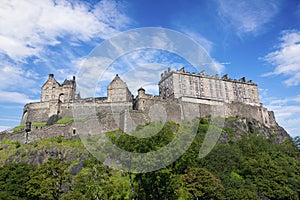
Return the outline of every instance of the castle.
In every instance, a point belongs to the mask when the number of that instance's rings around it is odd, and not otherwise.
[[[228,103],[235,102],[242,102],[246,104],[256,105],[259,106],[259,101],[257,84],[253,84],[252,80],[248,81],[247,83],[245,77],[238,80],[229,79],[227,74],[220,78],[218,75],[214,76],[205,75],[205,71],[203,71],[198,74],[186,72],[184,67],[177,71],[172,71],[170,67],[168,70],[161,74],[161,79],[159,83],[159,89],[160,95],[164,98],[177,98],[188,97],[200,99],[204,99],[214,101],[220,101]]]
[[[277,125],[273,112],[266,109],[259,101],[257,84],[251,81],[246,81],[244,77],[238,80],[230,79],[227,74],[221,77],[208,75],[203,71],[199,73],[192,73],[186,72],[184,67],[178,70],[173,70],[169,68],[161,74],[161,78],[158,84],[159,88],[159,95],[155,96],[146,93],[145,89],[141,88],[138,91],[138,95],[134,97],[124,81],[117,74],[113,79],[107,88],[107,97],[99,97],[81,98],[79,94],[76,94],[76,81],[74,76],[72,80],[65,80],[61,85],[56,81],[53,74],[49,74],[48,79],[41,89],[41,101],[30,103],[24,106],[23,114],[21,123],[32,122],[46,122],[52,115],[57,115],[63,118],[68,118],[79,117],[84,118],[88,121],[96,117],[101,127],[92,124],[88,127],[93,130],[108,131],[120,128],[127,132],[134,130],[137,125],[147,122],[158,121],[172,121],[179,123],[184,120],[191,120],[196,117],[202,117],[213,114],[227,117],[234,116],[246,118],[253,118],[268,127]],[[72,127],[68,127],[67,132],[71,132]]]

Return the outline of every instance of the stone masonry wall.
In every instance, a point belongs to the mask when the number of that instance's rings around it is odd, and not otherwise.
[[[96,134],[100,132],[105,132],[118,129],[120,128],[127,132],[135,129],[138,124],[149,122],[162,121],[160,122],[172,121],[179,123],[185,120],[191,120],[197,117],[202,117],[210,115],[225,117],[230,117],[251,118],[256,120],[269,127],[277,125],[274,114],[262,106],[247,105],[242,103],[227,103],[205,100],[182,98],[173,100],[169,99],[168,100],[149,96],[149,98],[141,98],[140,101],[143,101],[143,110],[134,110],[132,102],[108,102],[104,100],[106,99],[93,101],[85,100],[76,101],[73,103],[61,103],[59,115],[63,118],[85,118],[85,122],[80,122],[83,126],[78,129],[86,134]],[[24,114],[22,120],[22,124],[27,121],[36,122],[47,121],[49,117],[49,110],[50,102],[38,102],[27,104],[24,108]],[[76,124],[70,125],[54,125],[49,127],[37,128],[34,127],[30,137],[33,140],[46,137],[65,136],[70,136],[71,130],[71,126],[76,126]],[[24,140],[24,133],[14,133],[8,136],[14,140]],[[76,112],[73,113],[74,106]],[[18,139],[20,137],[23,139]]]

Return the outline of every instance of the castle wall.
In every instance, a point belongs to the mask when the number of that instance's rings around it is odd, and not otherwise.
[[[63,124],[55,124],[48,127],[38,127],[32,126],[31,128],[31,132],[29,132],[28,137],[28,142],[32,142],[32,141],[44,138],[51,138],[55,137],[62,136],[66,138],[78,137],[78,132],[74,131],[75,126],[74,122],[69,122],[71,123]],[[5,136],[4,137],[0,139],[0,141],[4,138],[9,139],[7,140],[17,141],[21,143],[25,143],[25,133],[26,133],[23,129],[23,131],[14,132],[7,134],[1,136]]]
[[[251,81],[246,82],[246,80],[244,77],[239,80],[228,79],[228,76],[226,75],[221,78],[217,75],[213,76],[205,75],[205,71],[198,74],[185,72],[184,68],[177,71],[172,71],[169,67],[168,71],[166,71],[161,75],[161,79],[159,83],[159,90],[160,96],[166,99],[174,98],[187,97],[201,98],[215,100],[223,101],[227,103],[234,102],[242,102],[248,104],[255,104],[259,105],[258,89],[256,84]]]
[[[170,121],[180,123],[184,120],[192,120],[197,117],[204,117],[208,115],[226,117],[231,117],[252,118],[269,127],[277,125],[275,118],[274,113],[261,106],[251,105],[240,103],[226,103],[215,101],[193,98],[182,97],[181,99],[167,100],[156,97],[148,96],[143,96],[146,98],[137,99],[136,103],[143,100],[144,110],[132,110],[132,102],[121,102],[117,103],[107,102],[105,99],[92,101],[86,100],[82,100],[72,103],[61,103],[61,117],[65,117],[85,118],[85,121],[74,122],[64,125],[57,124],[47,127],[32,127],[32,131],[29,136],[30,141],[42,138],[61,136],[68,137],[73,137],[73,128],[76,128],[76,134],[97,134],[114,130],[121,128],[124,132],[129,132],[135,129],[139,124],[143,124],[147,122],[155,122],[159,121],[163,123]],[[27,111],[27,120],[32,122],[41,121],[47,121],[49,114],[49,108],[50,102],[29,103],[24,107],[24,111]],[[24,142],[24,132],[13,133],[8,136],[12,140]],[[76,107],[74,117],[73,114],[73,107]],[[23,116],[22,123],[27,122]]]
[[[226,117],[235,116],[241,117],[252,118],[258,121],[267,126],[272,126],[276,125],[275,116],[270,113],[269,112],[266,107],[260,106],[256,106],[239,103],[233,103],[231,104],[226,104],[227,108],[226,115]]]
[[[270,126],[276,125],[274,113],[270,112],[259,103],[257,85],[250,81],[246,82],[245,78],[238,80],[228,79],[227,74],[221,78],[217,76],[208,76],[203,72],[197,74],[187,73],[184,68],[178,71],[172,71],[170,68],[162,74],[159,84],[159,88],[160,96],[154,96],[149,94],[145,94],[145,89],[139,88],[137,98],[133,101],[132,96],[125,82],[117,75],[109,85],[107,89],[108,97],[79,99],[74,99],[76,86],[75,77],[71,80],[67,80],[61,85],[55,80],[52,73],[47,81],[42,87],[42,94],[41,98],[42,102],[32,103],[25,105],[22,118],[21,123],[28,121],[33,122],[46,122],[53,115],[57,114],[63,118],[83,118],[86,120],[74,123],[79,125],[78,131],[87,134],[95,134],[115,130],[120,128],[127,132],[134,130],[138,124],[143,124],[147,122],[163,122],[171,121],[179,123],[185,120],[192,120],[197,117],[204,117],[208,115],[226,117],[240,117],[253,118],[265,125]],[[68,134],[71,127],[54,125],[50,127],[46,127],[47,133],[42,129],[37,129],[32,132],[38,137],[43,134],[54,134],[53,137],[57,135]]]
[[[26,123],[26,121],[35,122],[45,122],[48,120],[49,114],[49,102],[37,102],[35,103],[30,103],[25,105],[23,110],[23,114],[22,118],[21,123],[22,124]]]

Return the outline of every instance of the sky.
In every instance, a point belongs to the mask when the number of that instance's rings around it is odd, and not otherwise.
[[[292,137],[300,135],[300,2],[295,0],[255,0],[251,1],[243,0],[175,0],[171,1],[163,0],[130,0],[126,1],[108,0],[100,1],[92,0],[88,1],[46,0],[1,0],[0,9],[0,130],[9,129],[19,125],[24,105],[30,102],[40,101],[40,89],[50,73],[54,74],[56,79],[62,83],[65,78],[71,79],[73,75],[77,75],[84,66],[97,65],[97,60],[92,59],[93,52],[104,42],[133,29],[148,27],[157,27],[175,31],[188,37],[201,46],[217,66],[216,72],[220,74],[227,74],[234,79],[238,79],[244,76],[258,84],[260,99],[264,106],[275,112],[276,119],[280,126],[284,127]],[[160,49],[150,49],[129,51],[117,58],[99,77],[95,77],[99,83],[95,91],[96,95],[105,96],[107,84],[113,79],[116,73],[120,74],[134,94],[141,85],[149,93],[157,94],[158,90],[157,84],[162,71],[170,66],[174,69],[178,69],[182,66],[188,66],[190,63],[179,55]]]

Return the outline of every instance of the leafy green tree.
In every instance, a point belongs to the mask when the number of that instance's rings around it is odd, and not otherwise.
[[[247,188],[228,188],[230,189],[226,190],[226,199],[235,200],[249,199],[254,200],[260,200],[260,199],[256,192],[251,189]]]
[[[23,163],[19,163],[17,164],[11,164],[0,167],[0,199],[14,200],[23,199],[30,199],[27,195],[26,191],[25,184],[29,179],[29,173],[34,170],[34,166]]]
[[[220,180],[215,177],[215,176],[205,169],[203,168],[189,168],[185,174],[181,175],[182,186],[184,187],[180,188],[184,195],[189,195],[185,197],[187,198],[185,199],[212,199],[210,200],[217,199],[225,199],[224,192],[224,188]]]
[[[279,160],[272,158],[269,154],[265,153],[260,153],[254,158],[246,158],[242,161],[241,166],[240,174],[245,177],[246,181],[250,181],[252,183],[256,186],[258,192],[260,192],[264,195],[272,199],[298,199],[297,188],[293,187],[291,180],[289,180],[288,172],[284,167],[279,164]],[[300,185],[299,178],[292,179],[292,181],[296,181]],[[299,185],[298,190],[299,192]]]
[[[106,167],[106,166],[94,159],[90,159],[92,160],[86,161],[85,165],[81,172],[74,177],[73,185],[71,185],[71,189],[67,194],[63,195],[62,199],[84,199],[88,200],[99,199],[130,199],[131,195],[130,184],[129,176],[127,174],[120,172],[113,172]]]
[[[174,191],[172,183],[172,172],[169,168],[165,168],[160,170],[146,173],[137,174],[135,177],[135,181],[137,182],[136,193],[136,198],[139,199],[170,199]]]
[[[67,163],[63,162],[59,159],[49,159],[46,163],[36,168],[36,170],[30,172],[29,176],[30,178],[26,185],[28,195],[33,199],[38,199],[55,200],[60,198],[60,196],[65,192],[63,191],[68,189],[66,183],[70,182],[70,175],[69,171],[67,167]]]

